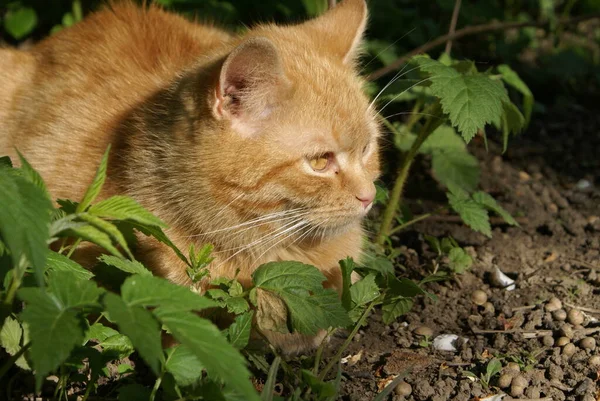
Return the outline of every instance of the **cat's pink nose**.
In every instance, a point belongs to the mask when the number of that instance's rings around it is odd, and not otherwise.
[[[374,192],[365,193],[355,197],[362,203],[364,209],[366,209],[372,204],[375,197],[375,192],[373,191]]]

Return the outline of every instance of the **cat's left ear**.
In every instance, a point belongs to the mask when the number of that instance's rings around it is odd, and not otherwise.
[[[367,23],[368,17],[368,10],[365,0],[343,0],[329,11],[317,18],[304,23],[300,26],[311,35],[312,39],[318,46],[329,54],[341,60],[346,64],[350,64],[354,62],[360,53],[360,47]]]
[[[218,119],[225,119],[230,121],[234,130],[244,137],[250,137],[260,130],[261,123],[272,111],[279,101],[287,85],[287,80],[283,71],[282,64],[277,50],[271,41],[262,37],[255,37],[244,41],[233,50],[226,58],[221,67],[219,78],[215,91],[215,100],[213,106],[213,111]]]

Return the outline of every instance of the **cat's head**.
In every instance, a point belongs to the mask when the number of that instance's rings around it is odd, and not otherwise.
[[[250,219],[275,213],[280,227],[301,227],[307,234],[311,227],[314,233],[332,233],[356,223],[369,211],[375,196],[374,181],[379,173],[378,141],[379,131],[375,113],[363,91],[363,81],[359,78],[355,64],[367,19],[367,9],[364,0],[345,0],[320,17],[299,25],[287,26],[263,25],[249,31],[219,67],[219,74],[208,98],[210,111],[220,132],[213,136],[216,166],[212,174],[222,193],[222,203],[229,204],[240,216]]]

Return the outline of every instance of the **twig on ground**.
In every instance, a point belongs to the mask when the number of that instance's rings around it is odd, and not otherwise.
[[[596,309],[579,306],[574,304],[568,303],[565,302],[565,305],[572,308],[577,309],[581,311],[589,313],[600,314],[600,309]]]
[[[461,0],[455,0],[455,3],[450,26],[448,34],[450,35],[454,34],[455,31],[459,13],[461,6]],[[450,55],[452,47],[453,42],[452,39],[448,39],[446,43],[445,52],[448,55]]]
[[[528,306],[523,306],[511,308],[511,309],[513,312],[525,310],[529,310],[533,309],[538,305],[526,305]]]
[[[412,57],[418,54],[425,53],[436,47],[440,46],[450,40],[454,41],[467,36],[488,32],[522,28],[529,27],[541,27],[549,24],[549,20],[533,22],[532,21],[524,22],[493,22],[485,24],[470,26],[458,30],[451,34],[447,34],[439,37],[405,54],[390,64],[375,71],[366,77],[369,80],[373,81],[391,72],[396,70],[405,63]],[[600,13],[593,14],[569,18],[560,19],[558,23],[565,24],[572,24],[588,20],[600,18]]]

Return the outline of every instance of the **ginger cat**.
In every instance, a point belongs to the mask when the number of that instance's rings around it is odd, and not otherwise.
[[[165,233],[183,250],[191,243],[215,245],[210,275],[233,277],[237,270],[240,282],[247,285],[254,269],[267,261],[296,260],[317,266],[328,279],[328,285],[339,289],[341,282],[338,261],[349,255],[356,259],[361,255],[362,237],[361,221],[371,207],[375,194],[374,180],[379,173],[377,116],[363,93],[355,63],[367,18],[365,0],[345,0],[323,16],[295,26],[260,25],[237,37],[210,26],[196,24],[152,6],[141,8],[129,2],[117,3],[87,17],[84,21],[44,40],[27,52],[0,48],[0,153],[15,159],[17,148],[43,176],[54,198],[81,199],[108,144],[112,145],[107,181],[101,197],[128,194],[171,226]],[[184,265],[166,246],[140,235],[136,256],[157,274],[185,286],[190,284]],[[298,335],[265,334],[275,345],[290,353],[313,347],[319,339]]]

